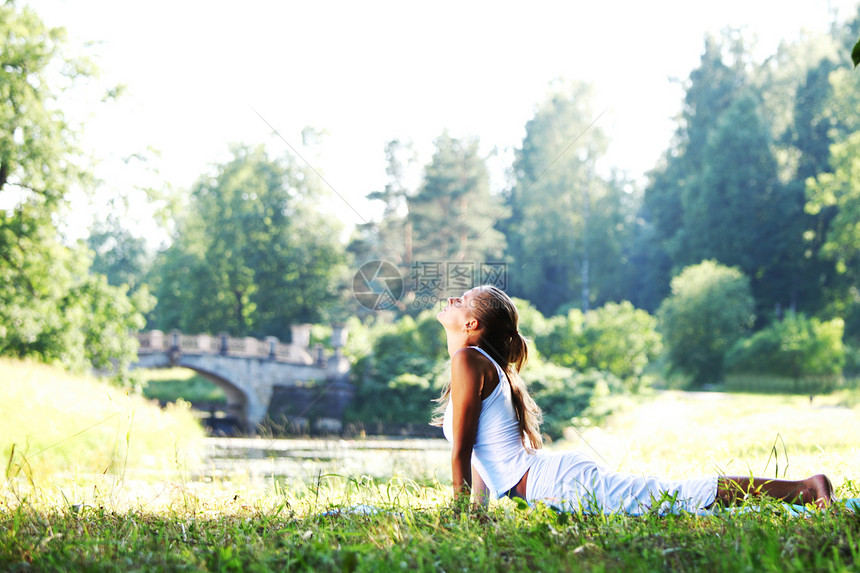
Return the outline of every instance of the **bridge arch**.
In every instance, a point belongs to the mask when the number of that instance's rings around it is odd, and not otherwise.
[[[272,337],[261,340],[250,338],[235,339],[227,336],[196,335],[190,336],[175,332],[166,335],[158,331],[138,334],[140,345],[137,362],[132,366],[139,368],[159,368],[177,366],[195,371],[224,390],[228,400],[228,413],[236,416],[243,431],[252,435],[270,413],[269,408],[276,388],[303,386],[307,380],[325,381],[328,393],[343,396],[330,410],[331,418],[340,419],[352,395],[352,388],[348,381],[349,363],[340,351],[347,337],[344,328],[335,329],[331,340],[335,350],[333,356],[324,356],[320,346],[315,349],[314,358],[307,347],[309,325],[299,325],[308,328],[293,333],[293,344],[282,344]]]
[[[226,396],[227,402],[225,409],[226,415],[236,420],[241,426],[242,432],[248,432],[253,429],[247,427],[248,413],[248,404],[249,400],[247,390],[243,388],[219,373],[209,371],[197,366],[183,365],[180,360],[176,365],[193,371],[220,388]]]

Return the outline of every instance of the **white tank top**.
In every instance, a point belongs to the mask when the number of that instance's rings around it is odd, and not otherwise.
[[[497,497],[502,497],[517,483],[536,459],[536,455],[528,451],[523,443],[511,396],[511,388],[504,371],[484,350],[476,346],[471,346],[489,359],[496,368],[500,383],[482,402],[475,443],[473,447],[472,463],[491,492]],[[448,441],[453,442],[452,418],[453,414],[453,404],[449,398],[443,421],[443,432]]]

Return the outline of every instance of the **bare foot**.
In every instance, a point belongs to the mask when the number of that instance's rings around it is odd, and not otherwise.
[[[806,490],[802,496],[802,501],[808,503],[813,503],[820,508],[825,508],[830,506],[833,501],[833,490],[831,482],[825,474],[818,474],[804,480]]]

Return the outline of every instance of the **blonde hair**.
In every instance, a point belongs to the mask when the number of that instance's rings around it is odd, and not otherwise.
[[[474,289],[470,304],[472,314],[482,326],[482,336],[477,345],[502,367],[510,384],[513,405],[525,447],[532,449],[540,449],[543,443],[540,428],[542,417],[540,409],[528,393],[525,383],[519,374],[528,360],[528,343],[518,329],[518,312],[514,303],[501,289],[492,285],[482,285]],[[450,379],[438,401],[439,405],[433,423],[437,425],[441,425],[450,392]]]

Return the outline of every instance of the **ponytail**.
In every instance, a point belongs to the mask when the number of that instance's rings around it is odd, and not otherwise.
[[[520,374],[528,359],[528,345],[526,339],[517,330],[511,337],[511,341],[508,350],[508,358],[505,370],[511,386],[512,401],[523,439],[523,443],[527,448],[535,450],[541,448],[543,444],[540,428],[540,424],[542,420],[542,414],[540,409],[528,392],[526,385]]]
[[[511,341],[508,347],[508,354],[506,363],[512,365],[518,374],[523,369],[528,360],[528,345],[526,340],[517,329],[511,336]]]

